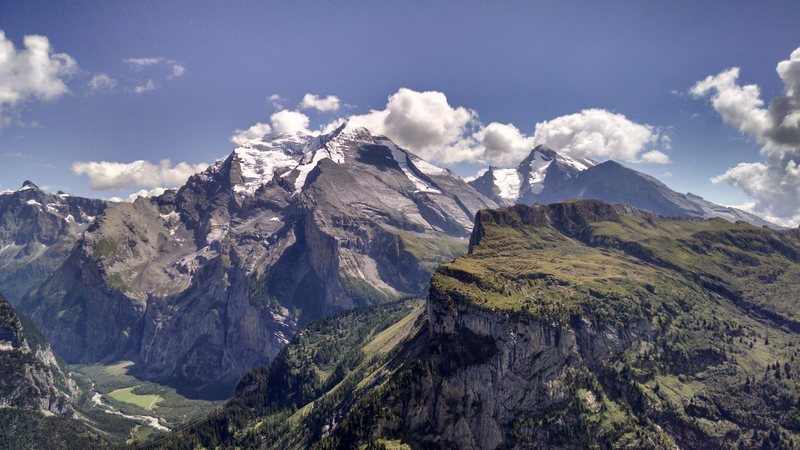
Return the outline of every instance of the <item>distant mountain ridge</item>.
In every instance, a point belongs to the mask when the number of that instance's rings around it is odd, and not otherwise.
[[[42,280],[51,273],[64,261],[81,234],[104,209],[107,203],[103,200],[89,199],[62,193],[52,194],[41,189],[31,181],[25,181],[18,190],[0,193],[0,283],[3,295],[7,296],[12,303],[18,303],[26,292],[36,283]]]
[[[715,204],[691,193],[683,194],[674,191],[653,177],[626,167],[614,161],[599,163],[583,158],[572,158],[540,145],[535,148],[516,168],[504,169],[491,167],[478,177],[468,183],[476,189],[499,204],[508,206],[518,203],[529,205],[537,203],[546,204],[573,199],[594,199],[612,203],[626,204],[644,210],[670,217],[697,217],[704,218],[719,217],[734,222],[740,220],[757,225],[777,226],[756,215],[734,208]]]

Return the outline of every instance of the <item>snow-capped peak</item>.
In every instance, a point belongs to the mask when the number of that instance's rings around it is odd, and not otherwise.
[[[538,144],[522,162],[519,166],[529,165],[533,170],[534,166],[540,168],[543,166],[548,166],[553,161],[557,161],[560,165],[569,167],[578,171],[582,171],[597,164],[596,162],[590,159],[581,157],[572,157],[564,153],[560,153],[552,149]]]
[[[35,190],[39,190],[39,188],[36,184],[29,180],[25,180],[21,186],[17,191],[21,191],[31,189]]]
[[[559,153],[549,148],[539,145],[533,149],[527,157],[514,168],[506,168],[488,167],[467,182],[474,186],[483,186],[477,189],[482,192],[493,191],[490,195],[500,197],[496,200],[508,203],[514,203],[526,194],[539,194],[544,188],[545,180],[555,162],[562,176],[570,178],[577,173],[596,165],[597,163],[586,158],[574,157]]]
[[[232,160],[238,164],[242,180],[241,184],[234,186],[234,191],[239,194],[248,195],[253,195],[260,186],[272,179],[274,173],[277,169],[295,167],[319,139],[314,136],[303,133],[279,134],[271,133],[260,138],[247,141],[233,151]]]
[[[310,172],[324,159],[328,159],[337,164],[343,164],[348,150],[363,145],[378,145],[388,147],[393,157],[409,180],[414,184],[418,192],[440,192],[435,186],[424,178],[449,175],[450,171],[438,167],[398,147],[386,137],[372,134],[367,128],[355,125],[350,121],[344,121],[331,131],[324,134],[299,133],[285,134],[270,133],[262,137],[245,141],[233,151],[230,160],[238,166],[242,182],[236,184],[233,188],[238,195],[253,196],[260,186],[270,181],[278,169],[288,169],[281,176],[289,179],[294,178],[293,184],[296,192],[301,191]],[[220,161],[209,169],[209,174],[219,170],[224,162]]]
[[[589,159],[578,157],[571,157],[567,155],[559,153],[549,148],[539,145],[533,149],[529,156],[524,159],[516,169],[526,183],[528,188],[533,194],[539,194],[544,187],[544,182],[549,168],[555,161],[563,168],[567,168],[566,172],[567,176],[571,176],[571,172],[579,172],[587,169],[597,164]]]

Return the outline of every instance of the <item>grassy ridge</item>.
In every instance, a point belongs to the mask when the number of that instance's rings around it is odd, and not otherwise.
[[[702,441],[724,446],[788,448],[800,443],[800,341],[797,310],[800,287],[800,236],[796,230],[778,231],[720,219],[704,220],[667,219],[595,202],[577,202],[545,207],[519,207],[479,213],[480,227],[469,254],[441,267],[433,277],[433,291],[452,302],[467,302],[487,309],[523,313],[547,323],[566,323],[579,316],[599,325],[622,327],[633,322],[649,323],[659,332],[643,351],[629,351],[596,375],[604,391],[621,395],[631,413],[660,418],[664,427],[685,427]]]

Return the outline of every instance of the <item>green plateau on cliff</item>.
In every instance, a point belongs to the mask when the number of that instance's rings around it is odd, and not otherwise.
[[[800,443],[800,321],[796,309],[800,272],[800,233],[796,230],[776,230],[720,220],[664,218],[628,207],[593,201],[575,201],[542,206],[519,206],[478,212],[468,254],[441,266],[434,275],[425,308],[415,301],[346,313],[317,323],[303,330],[268,369],[253,371],[240,382],[240,395],[208,418],[150,445],[159,448],[243,447],[280,448],[729,448],[796,448]]]

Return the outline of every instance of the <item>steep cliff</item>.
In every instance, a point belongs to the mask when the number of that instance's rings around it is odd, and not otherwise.
[[[624,207],[584,201],[529,208],[522,206],[478,213],[469,255],[442,266],[434,276],[428,301],[429,344],[420,357],[409,358],[384,386],[369,394],[319,447],[342,448],[377,439],[400,439],[415,446],[459,448],[580,448],[591,447],[698,448],[791,448],[798,444],[798,341],[794,303],[799,270],[800,237],[795,230],[782,232],[723,221],[666,219]]]
[[[8,302],[0,296],[0,448],[69,448],[73,446],[100,446],[105,443],[94,431],[76,419],[77,415],[70,401],[75,392],[74,385],[65,373],[41,334],[32,323],[16,314]]]

